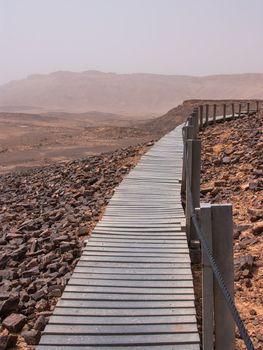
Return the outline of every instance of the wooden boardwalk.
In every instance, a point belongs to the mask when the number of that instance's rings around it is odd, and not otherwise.
[[[182,170],[182,158],[183,146],[181,125],[154,145],[118,187],[106,210],[105,214],[94,230],[67,286],[44,332],[38,350],[72,349],[109,350],[115,349],[146,350],[199,350],[199,336],[197,330],[192,277],[185,227],[185,218],[181,203],[180,185]]]

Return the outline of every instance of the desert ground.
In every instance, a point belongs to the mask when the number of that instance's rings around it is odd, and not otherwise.
[[[198,104],[201,100],[188,100],[159,117],[144,114],[138,115],[123,115],[111,113],[97,112],[74,113],[62,112],[31,113],[13,112],[0,112],[0,173],[24,169],[68,161],[115,150],[121,148],[156,140],[182,122],[193,107]],[[227,113],[231,113],[231,103],[240,101],[238,100],[202,100],[211,105],[210,113],[212,113],[212,103],[228,103]],[[217,114],[222,114],[222,108],[218,108]],[[246,101],[243,100],[243,108],[246,108]],[[252,99],[250,106],[254,107]]]
[[[72,114],[65,113],[35,114],[11,113],[0,113],[0,172],[4,172],[32,167],[45,165],[56,162],[61,162],[115,150],[130,145],[134,145],[142,142],[149,141],[152,137],[150,133],[137,127],[137,118],[133,118],[131,123],[130,118],[112,114],[94,113]]]
[[[152,140],[156,140],[182,122],[200,100],[188,100],[156,119],[145,116],[135,117],[96,112],[82,113],[53,113],[33,114],[0,112],[0,214],[2,229],[0,240],[0,281],[1,293],[0,312],[4,320],[14,312],[19,312],[19,320],[11,318],[11,327],[8,323],[0,328],[0,340],[17,349],[34,349],[49,318],[77,262],[83,247],[83,238],[88,236],[101,217],[114,189],[152,144]],[[201,133],[202,145],[202,174],[201,201],[218,203],[233,202],[234,224],[235,294],[237,306],[257,349],[262,349],[262,303],[259,296],[262,286],[262,164],[260,157],[262,149],[262,114],[247,117],[209,127]],[[195,266],[194,271],[199,326],[201,326],[200,266]],[[203,103],[227,103],[230,114],[232,100],[202,100]],[[237,350],[245,349],[237,332]],[[218,108],[217,114],[222,114],[222,109]],[[243,101],[244,107],[248,101]]]

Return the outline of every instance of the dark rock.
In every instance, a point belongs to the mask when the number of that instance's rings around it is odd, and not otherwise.
[[[222,161],[224,165],[225,164],[229,164],[231,162],[231,158],[229,157],[223,157]]]
[[[49,306],[49,304],[47,300],[43,299],[39,300],[36,304],[35,307],[38,312],[47,310]]]
[[[51,252],[49,253],[42,257],[42,258],[41,262],[45,265],[49,264],[55,257],[56,259],[56,254],[53,252]]]
[[[28,294],[25,290],[22,290],[20,293],[20,301],[23,303],[28,302],[30,300],[30,296]]]
[[[38,331],[43,331],[47,323],[47,322],[46,318],[42,315],[40,315],[37,319],[34,325],[34,329]]]
[[[60,289],[53,289],[49,294],[50,297],[61,297],[62,294]]]
[[[20,331],[22,329],[26,322],[26,317],[23,315],[14,313],[5,318],[2,324],[6,328],[11,332],[15,332],[16,333]]]
[[[39,267],[37,267],[39,266],[35,267],[31,269],[27,270],[22,273],[22,277],[28,278],[27,277],[37,276],[39,273]]]
[[[60,249],[60,250],[62,253],[70,251],[72,247],[71,243],[67,242],[61,242]]]
[[[39,265],[38,259],[36,258],[31,259],[30,261],[26,266],[26,267],[29,271],[30,269],[35,267]]]
[[[12,335],[10,334],[8,335],[0,335],[0,350],[7,350],[13,348],[17,347],[16,346],[17,341],[18,337],[16,335]]]
[[[214,163],[215,166],[220,166],[221,164],[221,160],[219,159],[215,159],[213,163]]]
[[[257,315],[257,314],[256,310],[252,309],[249,310],[250,315]]]
[[[31,295],[31,296],[35,301],[37,301],[44,297],[46,294],[46,293],[44,289],[42,289]]]
[[[0,269],[4,269],[7,265],[8,261],[10,260],[10,256],[6,254],[2,254],[4,255],[0,256]]]
[[[249,229],[251,226],[250,224],[239,224],[241,225],[237,225],[236,229],[240,232],[242,232]]]
[[[4,316],[16,311],[18,311],[19,307],[19,299],[18,295],[10,295],[8,299],[2,302],[2,303],[0,306],[0,316]]]
[[[263,233],[263,221],[259,221],[261,222],[256,222],[258,223],[254,224],[252,231],[254,235],[261,235],[259,234]]]
[[[219,187],[225,187],[226,185],[226,181],[222,180],[218,180],[214,182],[214,186]]]
[[[14,251],[13,252],[11,255],[11,257],[15,260],[16,260],[20,261],[25,255],[27,251],[27,247],[28,246],[24,245],[23,246]]]
[[[239,266],[241,270],[249,269],[247,270],[251,271],[254,263],[254,259],[252,255],[248,254],[249,255],[241,256],[239,259]]]
[[[89,229],[89,227],[87,226],[83,226],[85,227],[80,227],[78,231],[78,236],[83,236],[88,235]]]
[[[26,343],[29,345],[37,345],[39,342],[41,334],[38,330],[33,329],[31,330],[22,332],[22,334],[21,334],[24,338]]]
[[[252,287],[252,283],[250,278],[246,278],[244,279],[246,287],[248,288]]]
[[[1,292],[0,293],[0,301],[3,301],[8,299],[10,294],[9,292],[3,292],[5,291]]]

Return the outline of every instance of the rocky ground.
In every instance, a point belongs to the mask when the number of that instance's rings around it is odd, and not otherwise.
[[[0,220],[1,224],[0,243],[0,311],[1,322],[0,337],[0,350],[13,348],[18,349],[33,349],[40,339],[41,332],[45,326],[81,253],[84,238],[88,236],[101,216],[105,207],[113,193],[116,186],[137,162],[140,157],[152,143],[123,149],[110,153],[74,161],[68,163],[20,172],[12,173],[0,176]]]
[[[202,173],[201,202],[224,203],[233,203],[234,229],[234,235],[233,240],[234,246],[235,282],[235,299],[237,307],[253,341],[256,349],[263,349],[263,263],[263,144],[263,114],[247,117],[208,127],[201,135],[202,145]],[[237,349],[245,349],[245,348],[237,332]]]

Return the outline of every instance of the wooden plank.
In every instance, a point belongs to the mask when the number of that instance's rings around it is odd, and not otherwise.
[[[99,248],[103,247],[128,248],[132,251],[133,248],[149,248],[153,250],[159,250],[163,248],[172,249],[176,249],[177,247],[176,243],[171,243],[168,241],[163,240],[160,244],[160,242],[154,243],[146,241],[132,242],[112,242],[106,241],[100,240],[102,241],[96,241],[88,240],[87,244],[85,248],[84,252],[88,251],[89,247]]]
[[[50,324],[62,324],[72,325],[76,324],[81,325],[127,325],[131,324],[138,325],[142,325],[151,324],[149,325],[158,324],[163,324],[172,323],[181,324],[196,323],[196,319],[195,315],[162,315],[164,316],[157,315],[137,316],[136,318],[132,316],[131,317],[127,316],[104,317],[92,316],[62,316],[53,314],[50,319]]]
[[[126,308],[133,309],[150,309],[185,308],[194,308],[194,302],[192,301],[178,300],[180,301],[120,301],[112,301],[76,300],[68,300],[60,299],[57,305],[58,307],[69,308],[76,308],[95,309],[93,308],[100,309],[128,309]]]
[[[76,334],[81,335],[112,334],[118,334],[122,335],[129,334],[152,334],[163,333],[161,334],[170,333],[197,333],[197,328],[195,324],[178,324],[138,325],[102,325],[104,326],[96,325],[59,325],[49,324],[45,329],[45,334]]]
[[[135,345],[133,346],[131,345],[125,346],[125,350],[200,350],[200,348],[198,344],[180,344],[178,345],[174,344],[172,345],[148,345],[139,346]],[[47,345],[40,345],[36,348],[39,350],[72,350],[107,350],[114,349],[116,350],[116,345],[111,346],[111,345],[97,347],[98,346],[76,346],[68,345],[70,346],[64,345],[54,345],[51,344]],[[122,350],[124,349],[123,347]]]
[[[145,235],[140,235],[134,238],[132,238],[128,235],[120,236],[120,235],[116,237],[113,234],[113,239],[110,234],[106,236],[108,237],[90,237],[87,241],[87,242],[90,246],[94,244],[102,243],[106,243],[105,246],[111,246],[111,243],[116,244],[116,243],[120,244],[133,245],[147,245],[154,246],[158,245],[160,246],[164,245],[168,245],[176,247],[177,244],[187,244],[187,239],[186,241],[185,237],[175,235],[171,237],[168,237],[168,239],[164,238],[161,236],[153,237],[150,235],[147,237],[143,236]]]
[[[65,291],[63,294],[62,299],[65,300],[99,300],[106,301],[104,300],[119,301],[130,301],[134,300],[139,301],[154,301],[167,300],[171,301],[184,300],[194,300],[194,295],[188,294],[174,294],[176,295],[170,294],[152,294],[154,295],[148,294],[117,294],[119,293],[111,294],[107,293],[103,294],[99,293],[95,293],[69,292]]]
[[[113,345],[141,345],[171,344],[176,343],[184,344],[193,343],[198,343],[199,339],[198,337],[198,333],[176,333],[174,334],[165,334],[137,335],[109,335],[101,336],[93,335],[95,336],[87,335],[63,335],[44,335],[42,338],[42,344],[47,344],[58,345],[62,344],[69,345],[73,344],[78,345],[97,345],[95,346],[112,344]]]
[[[173,258],[178,253],[188,254],[188,251],[186,248],[180,248],[174,249],[170,252],[164,249],[162,251],[154,249],[150,251],[145,251],[145,248],[141,251],[134,252],[132,247],[130,252],[110,251],[89,251],[87,250],[83,251],[83,256],[91,256],[116,257],[117,260],[120,257],[141,257],[139,258],[150,257],[156,258],[158,257]]]
[[[159,281],[192,281],[192,276],[191,274],[187,275],[170,275],[164,276],[161,274],[157,275],[137,274],[132,275],[124,274],[112,274],[114,273],[102,274],[99,273],[95,274],[90,274],[87,270],[82,268],[82,270],[75,270],[72,276],[72,278],[80,279],[95,280],[101,279],[106,280],[110,279],[115,281],[119,280],[136,281],[152,281],[150,280]]]
[[[99,273],[89,273],[89,269],[81,267],[76,267],[72,276],[75,278],[85,278],[90,280],[95,279],[102,279],[121,280],[156,280],[160,281],[165,280],[165,281],[180,280],[192,280],[192,276],[190,273],[186,275],[184,274],[175,274],[171,275],[155,274],[150,275],[145,273],[146,274],[119,274],[109,273],[105,274]]]
[[[179,287],[185,288],[186,287],[192,287],[193,285],[191,280],[180,280],[168,281],[148,280],[150,281],[145,280],[137,282],[133,280],[121,280],[115,281],[117,280],[94,279],[88,280],[90,279],[84,279],[74,278],[74,274],[68,283],[68,285],[94,286],[120,287],[143,288],[164,288],[169,289]]]
[[[137,228],[133,227],[129,228],[121,228],[99,227],[98,224],[94,230],[94,233],[101,232],[107,233],[108,232],[114,232],[115,234],[120,231],[123,235],[126,231],[127,235],[129,233],[135,234],[137,233],[145,235],[151,235],[155,234],[160,235],[163,233],[171,233],[179,236],[180,235],[185,238],[185,233],[182,231],[181,226],[173,227],[164,227],[158,228],[154,227],[150,228]]]
[[[160,264],[156,263],[139,263],[141,264],[135,263],[114,262],[96,261],[87,261],[81,258],[80,262],[82,267],[83,266],[96,267],[96,268],[100,267],[107,268],[123,268],[144,269],[148,269],[146,268],[153,269],[164,269],[171,268],[178,269],[183,268],[183,269],[191,267],[189,262],[184,262],[164,263]]]
[[[173,308],[151,309],[150,308],[144,309],[140,308],[134,309],[124,309],[126,308],[118,309],[101,309],[91,308],[87,309],[79,308],[72,307],[72,308],[68,307],[66,308],[57,306],[53,314],[59,315],[78,316],[98,316],[102,317],[111,316],[133,316],[133,317],[137,316],[168,315],[195,315],[195,308]]]
[[[151,268],[153,269],[147,268],[137,268],[128,267],[110,268],[112,267],[107,268],[103,267],[99,268],[94,268],[87,266],[80,261],[79,261],[74,271],[75,272],[82,271],[86,271],[87,273],[94,274],[102,274],[123,275],[128,274],[131,276],[135,275],[137,276],[141,275],[145,276],[146,275],[151,276],[160,275],[164,276],[175,275],[187,275],[185,276],[191,275],[192,277],[192,273],[189,265],[188,268],[179,268],[175,270],[174,268]]]
[[[107,286],[90,286],[76,285],[68,284],[65,289],[65,291],[74,292],[81,292],[102,293],[106,293],[129,294],[145,294],[143,295],[150,294],[150,295],[157,294],[177,294],[184,295],[189,294],[194,295],[193,288],[189,287],[163,288],[149,288],[129,287],[125,287],[113,286],[115,287]]]
[[[109,234],[93,234],[91,238],[88,239],[89,242],[98,241],[102,241],[106,242],[108,241],[121,243],[119,242],[133,242],[144,243],[142,242],[151,243],[161,243],[165,240],[169,243],[175,243],[178,247],[178,245],[183,246],[187,246],[187,241],[182,238],[182,236],[164,235],[161,236],[157,235],[154,237],[151,235],[147,236],[143,236],[139,234],[137,235],[131,235],[113,234],[107,233]],[[91,246],[90,249],[92,248]]]
[[[190,263],[190,259],[188,255],[189,254],[181,254],[177,253],[175,257],[168,258],[156,257],[117,257],[119,258],[114,257],[98,256],[94,256],[82,255],[81,259],[82,261],[93,262],[99,262],[122,263],[139,264],[143,264],[147,263],[156,264],[179,263]]]
[[[121,223],[115,222],[117,223],[108,222],[104,222],[97,225],[100,228],[102,228],[107,229],[108,227],[131,228],[137,228],[141,229],[148,228],[170,228],[176,228],[180,227],[180,224],[181,220],[176,223],[153,223],[149,222],[141,223],[136,223],[136,224],[129,222],[123,223],[119,222]]]

